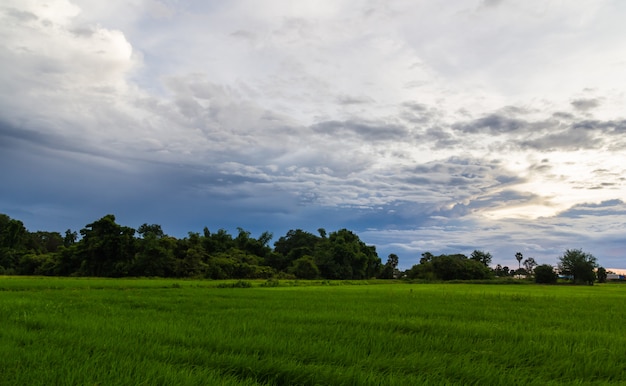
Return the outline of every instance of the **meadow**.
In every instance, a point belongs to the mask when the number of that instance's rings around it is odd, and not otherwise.
[[[615,284],[584,286],[499,285],[476,284],[419,284],[367,282],[282,282],[280,286],[265,286],[265,281],[252,282],[252,288],[238,288],[238,283],[195,280],[48,278],[0,277],[0,384],[9,385],[578,385],[626,384],[626,286]]]

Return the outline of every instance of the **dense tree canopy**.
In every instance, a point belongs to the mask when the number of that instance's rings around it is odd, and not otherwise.
[[[552,266],[547,264],[543,264],[535,267],[534,272],[535,282],[541,284],[552,284],[556,283],[558,278],[558,274],[554,270]]]
[[[271,247],[272,234],[266,231],[256,238],[243,228],[238,228],[234,237],[223,229],[213,232],[204,227],[202,234],[190,231],[187,237],[179,239],[166,235],[159,224],[143,224],[136,229],[117,224],[114,215],[109,214],[87,225],[78,233],[68,229],[63,237],[59,232],[28,232],[22,223],[5,215],[0,215],[0,274],[103,276],[108,277],[131,276],[188,277],[203,277],[215,279],[287,277],[309,279],[321,278],[332,279],[363,279],[377,277],[383,268],[374,246],[367,246],[354,232],[344,229],[328,233],[321,227],[319,236],[300,230],[291,230]]]
[[[222,228],[212,233],[206,226],[201,233],[191,232],[185,238],[177,238],[167,235],[159,224],[142,224],[136,229],[118,224],[114,215],[109,214],[87,225],[78,232],[67,229],[64,233],[40,231],[30,233],[20,221],[0,213],[0,274],[121,277],[120,276],[199,277],[215,279],[293,278],[306,279],[332,279],[347,280],[377,278],[384,279],[401,278],[428,280],[482,280],[497,277],[509,277],[522,271],[527,274],[535,273],[538,282],[545,280],[550,283],[556,273],[548,266],[538,266],[533,258],[526,259],[522,270],[513,270],[499,264],[491,269],[492,256],[489,252],[474,250],[469,257],[463,254],[437,255],[424,251],[418,263],[404,272],[398,271],[399,257],[395,254],[389,254],[386,263],[382,264],[375,247],[364,243],[355,233],[347,229],[328,232],[322,227],[314,234],[300,229],[290,230],[271,245],[273,234],[265,231],[257,237],[242,228],[238,228],[235,237]],[[579,250],[567,250],[560,260],[559,269],[562,274],[571,276],[574,282],[592,283],[595,278],[596,258]],[[599,268],[599,278],[606,279],[606,272]],[[520,265],[523,256],[518,252],[515,257]]]
[[[480,251],[474,251],[472,259],[462,254],[442,255],[435,256],[428,251],[423,254],[419,264],[414,266],[406,272],[407,277],[412,279],[441,280],[470,280],[487,279],[493,277],[493,272],[485,263],[491,259],[491,255]]]

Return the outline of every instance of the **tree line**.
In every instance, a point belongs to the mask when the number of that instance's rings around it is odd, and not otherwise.
[[[310,279],[316,278],[353,280],[385,276],[389,269],[381,261],[374,246],[367,245],[354,233],[346,229],[328,233],[320,227],[317,235],[299,229],[290,231],[275,242],[273,249],[269,244],[274,235],[266,231],[256,238],[240,227],[235,236],[222,229],[212,233],[206,226],[201,233],[189,232],[187,237],[177,238],[166,235],[159,224],[143,224],[137,229],[117,224],[114,215],[109,214],[87,225],[78,233],[68,229],[63,236],[58,232],[28,232],[22,222],[0,213],[0,274],[116,277],[135,276],[182,277],[202,277],[214,279],[243,278],[249,279],[278,277]]]
[[[267,231],[255,238],[246,230],[238,228],[235,236],[222,229],[212,233],[206,226],[202,233],[190,232],[183,238],[176,238],[165,234],[160,225],[145,223],[136,229],[118,224],[112,213],[87,225],[77,233],[69,229],[64,233],[43,231],[29,232],[19,220],[0,213],[0,274],[13,275],[87,276],[108,277],[142,276],[149,277],[200,277],[214,279],[231,279],[282,278],[348,280],[379,278],[384,279],[401,278],[427,280],[483,280],[499,277],[522,276],[534,278],[537,282],[556,283],[557,273],[551,265],[538,265],[533,258],[527,258],[521,268],[522,254],[515,254],[519,265],[517,270],[499,265],[491,269],[492,255],[475,249],[469,257],[462,254],[440,255],[424,252],[418,264],[403,272],[398,269],[399,257],[391,253],[383,265],[374,246],[366,245],[353,231],[342,229],[328,233],[321,227],[316,234],[299,229],[289,231],[270,246],[273,235]],[[559,271],[570,276],[574,281],[588,283],[596,279],[597,259],[579,250],[569,250],[560,258]],[[597,271],[599,279],[607,273],[600,267]]]

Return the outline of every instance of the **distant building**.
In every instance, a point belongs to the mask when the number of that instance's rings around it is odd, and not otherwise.
[[[607,274],[607,281],[626,281],[626,269],[608,268],[606,268]]]

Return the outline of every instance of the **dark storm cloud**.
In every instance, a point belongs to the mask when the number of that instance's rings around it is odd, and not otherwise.
[[[20,127],[6,122],[0,119],[0,147],[9,147],[18,148],[24,146],[33,146],[47,149],[92,155],[101,157],[103,153],[91,147],[90,144],[83,143],[73,138],[68,138],[49,130],[37,130],[30,128]]]

